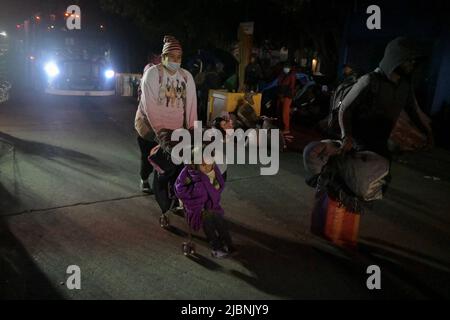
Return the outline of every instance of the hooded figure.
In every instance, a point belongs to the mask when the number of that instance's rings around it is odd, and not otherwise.
[[[343,143],[343,149],[347,151],[353,147],[357,150],[367,150],[375,152],[390,159],[390,154],[387,147],[388,139],[403,109],[417,127],[427,135],[429,141],[433,141],[430,126],[421,120],[415,98],[411,77],[415,67],[417,59],[423,57],[416,45],[407,38],[399,37],[390,42],[386,48],[384,57],[375,71],[361,77],[348,93],[342,102],[339,114],[339,121]]]

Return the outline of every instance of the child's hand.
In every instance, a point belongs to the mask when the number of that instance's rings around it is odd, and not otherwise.
[[[200,172],[195,171],[191,171],[193,172],[190,172],[191,179],[193,183],[201,182],[202,181],[202,177]]]

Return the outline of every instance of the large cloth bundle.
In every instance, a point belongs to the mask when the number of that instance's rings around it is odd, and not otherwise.
[[[381,199],[388,174],[390,165],[388,160],[378,154],[368,151],[353,152],[342,154],[340,148],[340,142],[331,140],[312,142],[304,149],[304,164],[306,172],[306,182],[317,190],[315,203],[311,219],[311,232],[339,246],[356,247],[358,238],[360,215],[371,201]]]
[[[344,155],[340,153],[340,142],[333,140],[325,140],[311,143],[304,149],[304,165],[306,172],[306,181],[309,186],[316,187],[320,179],[322,188],[328,189],[332,187],[338,193],[345,192],[363,201],[370,201],[382,199],[383,193],[383,188],[386,183],[386,178],[389,173],[390,165],[387,159],[373,152],[367,151],[350,152]]]
[[[328,162],[329,158],[338,154],[339,154],[341,145],[340,141],[334,140],[323,140],[309,143],[305,148],[303,154],[303,161],[306,174],[305,178],[306,182],[309,186],[316,187],[318,176],[321,174],[324,167]]]
[[[386,183],[385,179],[388,175],[390,166],[389,161],[385,158],[373,152],[367,151],[361,151],[359,152],[351,153],[341,157],[336,158],[338,173],[347,187],[358,197],[365,201],[381,200],[383,196],[383,188]]]

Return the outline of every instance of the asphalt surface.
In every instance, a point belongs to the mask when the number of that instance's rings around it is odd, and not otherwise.
[[[306,186],[300,150],[281,154],[280,172],[275,176],[260,176],[258,165],[230,165],[227,187],[223,195],[223,203],[234,240],[239,250],[238,255],[221,261],[211,257],[202,233],[195,236],[198,254],[197,258],[185,258],[181,252],[181,244],[186,238],[187,229],[182,217],[171,216],[171,229],[165,230],[159,226],[160,211],[153,197],[139,192],[139,155],[133,124],[136,105],[132,99],[117,97],[62,97],[25,94],[0,107],[0,297],[10,299],[244,299],[363,299],[450,298],[450,153],[439,148],[431,152],[404,156],[393,164],[393,181],[386,198],[375,204],[374,208],[361,217],[359,252],[352,253],[334,247],[310,233],[309,229],[315,191]],[[382,290],[368,290],[366,269],[371,264],[379,265],[382,273]],[[69,276],[66,272],[69,265],[78,265],[81,271],[81,290],[69,290],[65,284]]]

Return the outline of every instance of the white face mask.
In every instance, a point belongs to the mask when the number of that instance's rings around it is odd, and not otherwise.
[[[285,74],[288,74],[290,72],[290,68],[284,68],[283,70]]]
[[[181,64],[179,63],[171,62],[167,62],[166,67],[171,71],[175,72],[180,69]]]
[[[165,59],[164,62],[164,66],[170,71],[175,72],[179,70],[181,65],[181,63],[172,62],[167,59]]]

